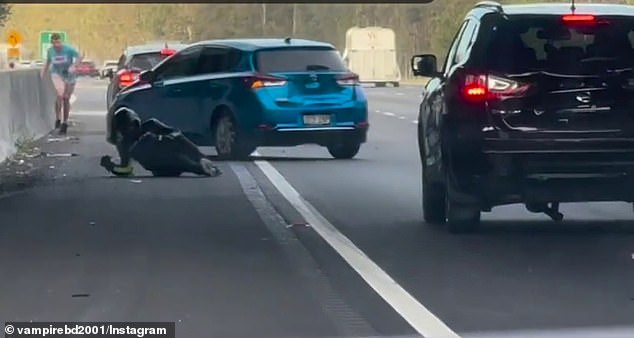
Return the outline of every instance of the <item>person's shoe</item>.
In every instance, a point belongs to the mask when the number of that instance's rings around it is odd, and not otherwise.
[[[55,129],[59,129],[61,125],[61,121],[60,120],[56,120],[55,123]]]
[[[65,135],[67,134],[68,124],[66,123],[62,123],[60,127],[60,131],[59,132],[60,134]]]
[[[219,168],[216,167],[210,160],[206,158],[202,158],[200,161],[202,167],[207,177],[208,176],[213,177],[221,175],[222,173]]]

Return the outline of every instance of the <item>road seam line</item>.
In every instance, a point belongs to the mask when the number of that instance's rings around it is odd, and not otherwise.
[[[302,216],[311,226],[379,295],[404,319],[420,334],[427,338],[460,338],[457,334],[413,297],[332,224],[295,190],[292,186],[268,161],[257,160],[253,161],[282,195]],[[253,155],[259,155],[256,150]]]
[[[293,268],[298,272],[302,282],[307,284],[317,303],[321,305],[323,312],[345,337],[364,337],[375,336],[379,333],[343,300],[332,287],[329,279],[319,271],[319,266],[308,250],[287,227],[287,223],[280,213],[269,201],[253,176],[245,166],[239,163],[230,163],[230,167],[237,177],[243,191],[269,231],[281,246]]]

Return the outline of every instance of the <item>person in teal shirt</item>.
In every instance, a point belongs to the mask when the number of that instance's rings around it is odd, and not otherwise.
[[[53,83],[57,92],[56,109],[56,118],[55,128],[59,128],[60,134],[67,134],[68,121],[70,110],[70,98],[74,91],[76,82],[75,66],[80,63],[82,58],[74,48],[63,43],[59,34],[56,33],[51,36],[52,47],[48,49],[47,56],[42,75],[50,72]]]

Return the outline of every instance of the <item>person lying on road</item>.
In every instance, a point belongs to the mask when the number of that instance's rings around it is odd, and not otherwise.
[[[142,167],[151,172],[155,176],[179,176],[183,173],[187,172],[205,176],[217,176],[221,174],[220,170],[208,159],[202,154],[196,145],[187,138],[178,130],[164,124],[156,119],[150,119],[142,123],[139,117],[134,113],[126,109],[114,117],[112,126],[115,137],[115,143],[120,159],[120,164],[114,163],[110,156],[102,156],[100,165],[116,176],[132,176],[133,172],[132,160],[137,161]]]

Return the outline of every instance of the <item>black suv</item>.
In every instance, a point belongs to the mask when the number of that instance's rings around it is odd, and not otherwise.
[[[149,70],[153,68],[164,59],[168,57],[187,46],[188,45],[177,43],[149,43],[149,44],[129,46],[124,50],[118,61],[116,70],[109,70],[106,75],[110,80],[108,87],[106,96],[107,106],[109,108],[116,94],[122,89],[136,81],[139,75],[142,71]]]
[[[634,7],[625,5],[591,4],[539,4],[503,6],[495,2],[486,1],[477,4],[467,15],[452,43],[442,69],[438,71],[436,57],[428,54],[414,56],[411,63],[415,75],[431,78],[425,87],[419,113],[418,138],[422,169],[424,218],[427,223],[448,223],[450,232],[474,230],[479,223],[481,212],[503,204],[523,203],[530,212],[544,212],[556,221],[564,219],[559,210],[559,202],[614,201],[634,202]]]

